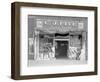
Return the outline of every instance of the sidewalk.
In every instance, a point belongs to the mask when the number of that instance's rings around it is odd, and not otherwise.
[[[29,66],[54,66],[57,65],[55,66],[62,65],[77,65],[86,64],[88,62],[86,61],[81,60],[77,60],[63,59],[58,59],[54,60],[39,60],[35,61],[33,60],[29,60],[28,65]]]

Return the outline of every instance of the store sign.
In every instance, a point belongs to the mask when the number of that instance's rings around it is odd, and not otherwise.
[[[84,27],[84,23],[80,22],[78,24],[78,28],[81,29],[85,28]]]
[[[38,19],[36,21],[36,27],[40,28],[43,27],[43,21],[42,21]]]
[[[39,19],[35,20],[37,21],[37,26],[39,26],[39,27],[43,25],[47,25],[56,26],[77,26],[78,22],[79,21],[72,21],[60,20],[44,20]]]
[[[78,21],[64,20],[51,20],[47,19],[49,20],[43,19],[37,19],[36,22],[36,27],[39,28],[43,28],[44,29],[53,31],[54,30],[62,32],[71,31],[77,31],[75,30],[79,31],[77,30],[82,30],[84,26],[82,25],[85,23]]]

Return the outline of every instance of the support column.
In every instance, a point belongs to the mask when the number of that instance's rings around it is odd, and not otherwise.
[[[38,60],[39,58],[39,31],[35,30],[35,34],[34,38],[35,36],[34,41],[34,48],[35,52],[34,56],[34,60]]]

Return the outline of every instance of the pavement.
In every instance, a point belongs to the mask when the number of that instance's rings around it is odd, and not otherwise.
[[[87,61],[85,60],[78,60],[64,59],[57,59],[53,60],[29,60],[28,62],[28,66],[54,66],[57,65],[55,66],[64,65],[78,65],[87,64]]]

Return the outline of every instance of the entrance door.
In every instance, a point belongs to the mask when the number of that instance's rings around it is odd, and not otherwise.
[[[67,58],[68,56],[67,52],[68,48],[68,41],[61,41],[57,40],[56,42],[55,53],[55,57],[58,58]]]

